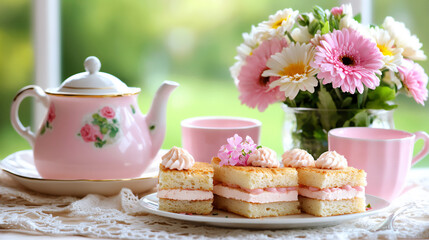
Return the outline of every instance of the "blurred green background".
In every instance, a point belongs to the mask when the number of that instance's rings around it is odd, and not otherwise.
[[[157,1],[141,0],[61,0],[61,81],[74,74],[83,71],[83,60],[90,55],[98,56],[102,63],[102,71],[115,75],[130,86],[141,87],[143,92],[139,95],[140,106],[143,112],[147,111],[156,90],[164,79],[175,81],[182,85],[172,94],[168,107],[167,133],[163,148],[169,148],[174,145],[181,146],[180,120],[196,116],[218,115],[239,116],[259,119],[263,122],[261,143],[282,153],[281,133],[283,114],[279,104],[272,105],[263,113],[240,104],[237,91],[229,73],[229,67],[234,63],[235,49],[242,41],[241,33],[250,31],[251,26],[265,20],[279,9],[292,8],[306,13],[316,4],[329,9],[337,5],[339,1],[277,0],[262,1],[256,0],[161,0]],[[31,148],[29,144],[13,130],[9,118],[10,105],[14,96],[20,88],[33,83],[34,67],[32,40],[32,0],[1,0],[0,5],[0,111],[0,160],[18,150]],[[429,55],[429,32],[427,16],[429,1],[425,0],[404,1],[400,0],[373,0],[373,23],[381,24],[387,15],[393,16],[396,20],[403,21],[424,45],[423,50]],[[413,99],[402,95],[397,98],[399,108],[394,112],[395,128],[412,132],[417,131],[429,131],[429,104],[423,107],[415,103]],[[25,124],[30,124],[31,112],[30,100],[26,100],[21,108],[20,115]],[[429,156],[415,166],[418,167],[429,167]],[[420,63],[429,74],[429,62]],[[418,142],[416,151],[422,147],[422,143]]]

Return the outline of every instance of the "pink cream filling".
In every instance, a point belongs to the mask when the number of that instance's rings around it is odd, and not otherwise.
[[[176,200],[199,201],[197,200],[208,200],[213,199],[213,192],[209,191],[197,190],[175,189],[170,189],[168,190],[158,190],[157,194],[158,198],[164,198]]]
[[[299,195],[310,198],[322,200],[333,200],[352,199],[357,197],[360,198],[365,198],[365,188],[361,186],[353,186],[347,185],[340,187],[332,188],[328,188],[322,189],[311,187],[301,185],[298,190]]]
[[[236,186],[238,185],[218,184],[214,184],[213,193],[226,198],[234,199],[247,202],[256,203],[268,203],[273,202],[294,201],[298,200],[298,187],[282,187],[276,188],[254,189],[247,189]]]

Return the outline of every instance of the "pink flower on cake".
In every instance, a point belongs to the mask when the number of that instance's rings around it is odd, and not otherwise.
[[[242,141],[243,139],[237,133],[232,137],[227,139],[228,144],[222,145],[218,153],[218,158],[221,159],[219,165],[221,166],[225,165],[238,166],[247,166],[247,160],[252,152],[256,150],[256,145],[248,135],[243,143]]]
[[[106,106],[101,109],[101,115],[106,118],[111,119],[113,119],[115,116],[115,111],[113,110],[114,109],[108,106]]]
[[[381,74],[380,70],[383,66],[383,56],[375,43],[359,34],[356,30],[346,28],[341,30],[336,30],[332,33],[323,35],[320,45],[316,47],[315,60],[312,64],[312,66],[319,69],[318,78],[323,79],[323,84],[332,83],[333,88],[340,88],[344,92],[349,92],[354,94],[356,89],[359,93],[363,93],[364,89],[364,85],[370,89],[374,89],[379,85],[380,81],[376,74]]]
[[[97,138],[102,139],[103,137],[103,136],[100,132],[99,127],[95,125],[86,124],[81,128],[80,133],[80,134],[82,138],[85,142],[93,142],[97,141]]]
[[[428,75],[425,73],[423,68],[418,64],[408,59],[404,59],[401,66],[398,67],[400,77],[407,92],[409,94],[414,98],[417,103],[424,105],[424,101],[426,101],[428,97],[428,92],[427,88],[428,80]]]
[[[243,144],[243,149],[245,153],[250,153],[255,150],[257,146],[254,142],[252,138],[248,136],[246,136],[246,140]]]
[[[274,54],[282,51],[283,47],[287,47],[287,43],[285,39],[276,37],[272,39],[264,41],[259,47],[254,50],[252,54],[246,58],[246,62],[244,66],[243,65],[238,76],[238,89],[240,93],[239,99],[240,99],[242,103],[252,108],[257,107],[260,112],[264,111],[268,106],[268,105],[278,101],[284,101],[285,99],[284,94],[282,94],[278,87],[270,89],[269,84],[279,77],[263,77],[262,74],[268,68],[266,65],[267,60]]]

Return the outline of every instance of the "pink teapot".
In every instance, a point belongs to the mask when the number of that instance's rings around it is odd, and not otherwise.
[[[129,87],[113,75],[99,72],[101,64],[97,57],[88,57],[84,64],[86,71],[72,76],[65,80],[59,88],[43,90],[33,84],[20,90],[14,99],[11,109],[11,118],[12,124],[16,131],[30,143],[33,149],[35,166],[42,177],[48,179],[117,179],[134,178],[140,176],[150,164],[161,147],[164,139],[166,126],[166,108],[169,95],[178,86],[176,82],[165,81],[157,91],[148,114],[144,115],[140,112],[137,101],[137,95],[141,92],[140,88]],[[38,130],[34,134],[29,127],[24,127],[19,119],[18,112],[19,106],[23,99],[29,96],[34,97],[42,102],[45,107],[49,110]]]

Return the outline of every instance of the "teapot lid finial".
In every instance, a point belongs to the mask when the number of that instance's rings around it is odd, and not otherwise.
[[[97,57],[93,56],[89,56],[91,57],[87,57],[84,63],[85,70],[91,74],[98,73],[101,67],[101,63],[100,61]]]
[[[100,60],[94,56],[85,58],[84,65],[86,72],[79,73],[71,76],[62,83],[61,86],[55,89],[47,89],[46,92],[51,94],[55,94],[77,96],[119,96],[136,94],[140,92],[140,88],[135,88],[129,87],[118,78],[110,74],[104,72],[100,72],[101,64]]]

